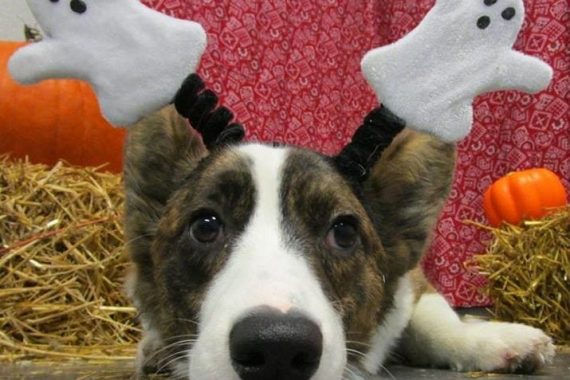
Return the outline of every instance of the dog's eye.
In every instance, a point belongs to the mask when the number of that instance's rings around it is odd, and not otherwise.
[[[193,240],[199,243],[203,244],[212,243],[218,240],[222,236],[223,230],[223,225],[219,217],[215,215],[208,215],[206,216],[201,216],[194,220],[190,228],[190,234]]]
[[[326,239],[326,244],[331,248],[338,250],[346,251],[355,247],[359,240],[359,235],[356,221],[349,217],[341,217],[334,221],[332,226],[329,230]]]

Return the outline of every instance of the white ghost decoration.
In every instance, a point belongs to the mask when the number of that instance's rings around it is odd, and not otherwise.
[[[27,0],[28,5],[45,33],[43,40],[26,46],[14,53],[9,62],[9,72],[19,83],[28,84],[51,78],[77,78],[89,82],[95,90],[104,116],[115,125],[130,125],[142,117],[159,109],[171,102],[186,76],[194,72],[206,47],[207,36],[200,24],[173,18],[150,9],[137,0]]]
[[[524,18],[523,0],[437,0],[434,6],[418,26],[406,36],[392,44],[372,50],[365,55],[361,64],[364,75],[382,103],[406,122],[409,127],[432,133],[447,141],[456,141],[466,136],[471,129],[473,116],[472,101],[479,94],[502,89],[513,89],[534,93],[547,87],[553,75],[551,67],[539,59],[525,55],[512,49]]]

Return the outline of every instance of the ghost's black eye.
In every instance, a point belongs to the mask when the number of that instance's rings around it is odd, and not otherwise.
[[[215,242],[222,238],[223,234],[223,224],[220,218],[216,214],[210,213],[212,214],[204,214],[194,219],[190,226],[190,236],[195,243],[202,244],[210,244]]]
[[[76,13],[79,14],[86,12],[87,8],[87,6],[85,2],[81,0],[71,0],[70,5],[71,10]]]
[[[491,23],[491,19],[487,16],[481,16],[477,21],[477,27],[482,30],[487,28],[490,24]]]
[[[336,218],[327,234],[325,241],[327,246],[332,249],[346,253],[352,251],[356,246],[359,241],[359,231],[357,222],[355,217],[350,216],[343,216]]]
[[[510,7],[502,11],[501,15],[503,18],[503,19],[507,20],[507,21],[512,19],[516,14],[516,10],[514,8]]]

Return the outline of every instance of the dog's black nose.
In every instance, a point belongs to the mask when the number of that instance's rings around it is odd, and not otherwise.
[[[321,358],[323,337],[319,327],[312,321],[300,313],[295,311],[283,313],[278,310],[269,308],[262,308],[235,324],[230,334],[230,353],[233,367],[243,380],[307,380],[316,372]]]

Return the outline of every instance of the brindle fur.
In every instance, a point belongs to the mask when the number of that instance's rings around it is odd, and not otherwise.
[[[365,184],[365,201],[368,206],[389,261],[386,265],[388,269],[386,280],[386,295],[378,312],[381,314],[390,308],[393,300],[390,296],[394,293],[397,280],[412,268],[416,268],[430,240],[431,234],[449,191],[453,174],[455,158],[455,145],[444,142],[430,135],[404,130],[384,152],[372,171],[370,178]],[[414,285],[421,290],[432,291],[421,270],[417,269],[413,271]]]
[[[381,243],[364,208],[350,186],[323,157],[312,152],[303,150],[295,150],[289,159],[283,180],[282,193],[283,214],[288,229],[287,234],[301,246],[300,252],[310,252],[309,259],[327,295],[343,319],[345,331],[351,340],[369,336],[378,323],[377,319],[373,317],[380,306],[380,301],[383,297],[383,272],[386,260]],[[360,225],[361,239],[355,250],[349,253],[331,251],[324,243],[328,231],[336,218],[344,215],[356,215]]]
[[[382,320],[384,311],[390,307],[396,279],[417,265],[449,188],[453,168],[454,147],[427,135],[405,131],[383,154],[366,183],[357,191],[338,174],[327,158],[308,150],[294,149],[285,168],[281,193],[284,221],[292,244],[300,245],[302,252],[310,252],[307,258],[318,276],[325,292],[342,317],[348,341],[368,342],[373,330]],[[248,162],[233,153],[231,149],[221,149],[208,155],[198,136],[168,107],[159,113],[144,120],[130,130],[126,151],[125,175],[127,200],[126,227],[128,246],[135,268],[133,296],[147,328],[157,330],[167,344],[178,336],[194,334],[201,303],[208,283],[224,264],[233,242],[245,226],[253,208],[255,196],[248,173]],[[226,243],[201,252],[187,237],[187,226],[204,208],[215,209],[226,222]],[[361,233],[359,245],[350,255],[334,252],[323,245],[327,232],[336,217],[345,214],[356,215]],[[422,275],[416,273],[418,287],[427,287]],[[231,215],[223,214],[225,208],[232,209]]]
[[[129,130],[125,154],[125,183],[126,201],[125,232],[127,240],[127,248],[134,264],[131,275],[130,295],[134,300],[147,330],[159,329],[162,320],[160,316],[166,314],[163,308],[164,303],[160,293],[156,291],[158,285],[155,276],[156,263],[152,259],[153,245],[157,237],[157,229],[167,203],[183,173],[191,171],[207,153],[197,133],[190,129],[171,108],[167,108],[149,117]],[[151,356],[150,352],[144,356]]]

